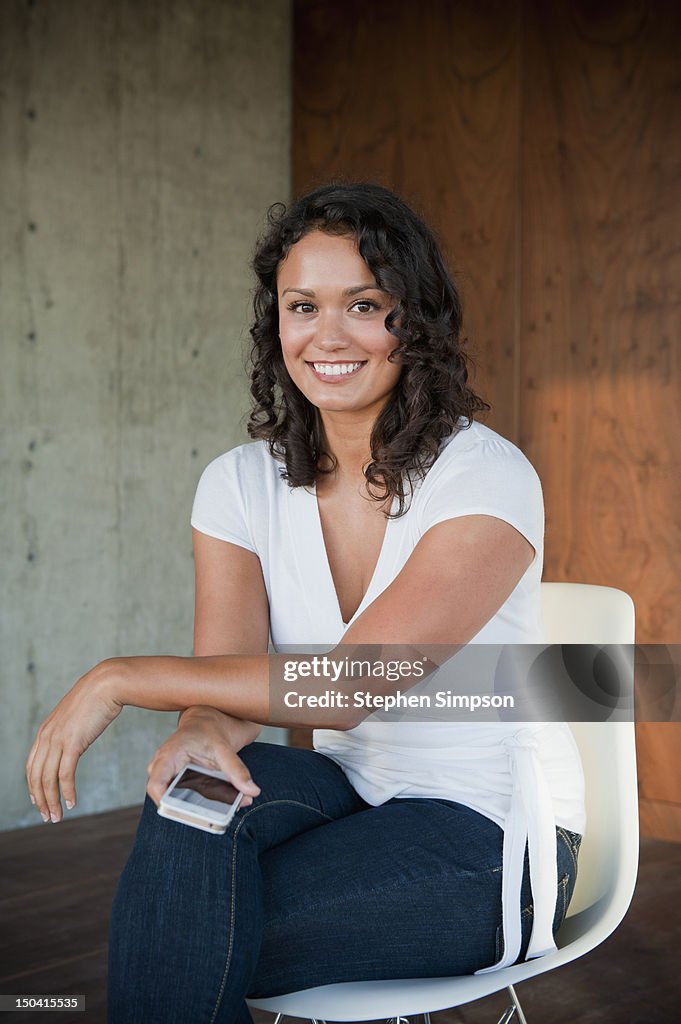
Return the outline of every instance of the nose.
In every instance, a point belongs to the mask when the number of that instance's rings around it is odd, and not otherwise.
[[[314,341],[319,349],[325,352],[330,352],[346,349],[351,346],[352,341],[343,322],[342,314],[338,314],[333,311],[327,310],[318,318]]]

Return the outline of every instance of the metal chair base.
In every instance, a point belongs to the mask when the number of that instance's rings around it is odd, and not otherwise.
[[[408,1018],[404,1017],[397,1017],[395,1018],[389,1018],[386,1022],[386,1024],[409,1024]],[[285,1019],[285,1014],[279,1013],[274,1020],[274,1024],[281,1024]],[[424,1024],[431,1024],[431,1018],[429,1013],[425,1013],[419,1016],[423,1016]],[[326,1024],[325,1021],[315,1019],[311,1019],[309,1024]]]
[[[507,1008],[498,1022],[498,1024],[508,1024],[517,1013],[518,1024],[527,1024],[527,1021],[513,986],[509,985],[507,989],[513,1004]],[[385,1024],[409,1024],[409,1018],[401,1016],[387,1019]],[[286,1019],[286,1015],[282,1013],[278,1013],[273,1024],[281,1024]],[[425,1013],[418,1015],[423,1017],[424,1024],[431,1024],[431,1020],[430,1013]],[[323,1020],[311,1019],[309,1024],[327,1024]]]

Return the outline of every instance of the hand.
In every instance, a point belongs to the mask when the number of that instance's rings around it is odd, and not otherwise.
[[[197,708],[185,712],[177,729],[156,751],[147,768],[148,774],[147,793],[157,806],[167,787],[183,767],[189,762],[222,771],[235,788],[245,793],[239,808],[248,807],[261,790],[252,779],[248,768],[236,753],[239,733],[245,723],[217,710],[206,707]],[[241,736],[241,746],[245,742]]]
[[[116,673],[116,663],[113,659],[99,664],[81,678],[59,703],[40,727],[26,762],[26,777],[30,796],[44,820],[60,821],[62,817],[59,789],[69,810],[76,804],[75,771],[79,757],[121,712],[123,704],[115,700],[113,684]]]

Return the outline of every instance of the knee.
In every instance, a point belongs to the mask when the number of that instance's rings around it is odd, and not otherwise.
[[[242,748],[238,752],[238,757],[248,766],[253,776],[257,772],[268,778],[273,778],[285,771],[296,760],[297,748],[290,747],[263,741],[255,740]]]
[[[254,780],[261,788],[273,794],[277,794],[291,790],[297,792],[306,779],[314,778],[321,783],[350,790],[351,788],[340,766],[326,756],[312,749],[292,747],[261,741],[255,741],[239,750],[239,756],[249,769]]]
[[[302,776],[300,761],[297,755],[301,753],[314,753],[272,743],[255,741],[242,748],[237,754],[247,767],[254,781],[260,788],[261,792],[253,801],[253,807],[258,806],[284,796],[297,787]]]

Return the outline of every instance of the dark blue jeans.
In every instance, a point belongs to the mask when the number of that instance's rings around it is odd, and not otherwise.
[[[465,975],[495,962],[500,952],[502,829],[484,816],[455,802],[436,799],[393,799],[374,808],[361,799],[333,760],[314,751],[254,742],[239,752],[262,791],[252,805],[237,812],[225,835],[218,837],[160,817],[147,796],[132,852],[118,885],[110,925],[108,1024],[252,1024],[245,996],[267,996],[342,981]],[[558,892],[554,929],[561,923],[574,886],[579,837],[558,829]],[[526,862],[523,902],[524,953],[533,921]]]

